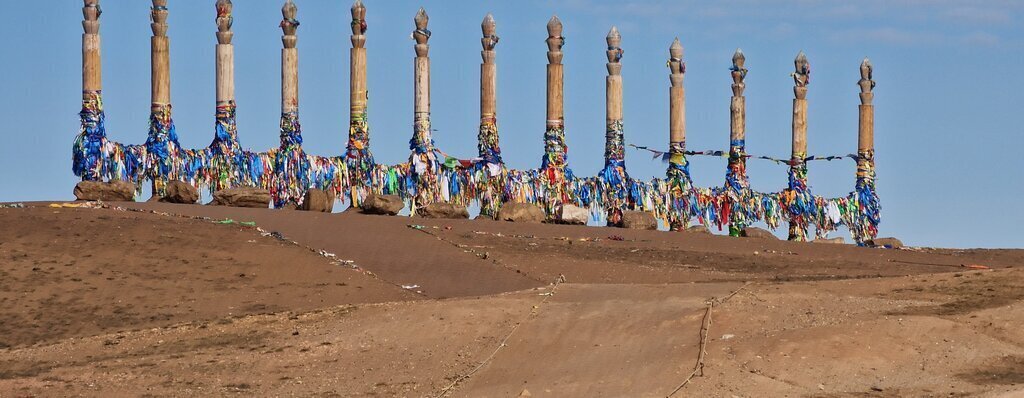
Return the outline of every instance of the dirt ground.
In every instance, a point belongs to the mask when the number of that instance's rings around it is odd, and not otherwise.
[[[41,203],[25,208],[0,210],[0,397],[68,396],[645,397],[685,396],[768,397],[1024,396],[1024,250],[878,249],[680,233],[555,225],[530,225],[478,220],[445,220],[145,203],[112,203],[107,209],[53,208]]]

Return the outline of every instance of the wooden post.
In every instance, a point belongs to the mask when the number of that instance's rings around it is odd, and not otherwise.
[[[241,151],[237,136],[234,70],[233,34],[232,30],[233,18],[233,5],[231,0],[218,0],[215,5],[216,11],[217,36],[216,55],[216,131],[214,139],[210,146],[213,156],[209,163],[210,172],[206,173],[210,179],[206,181],[210,189],[214,191],[232,187],[247,179],[236,172],[237,166],[233,156]]]
[[[83,5],[82,66],[82,108],[80,114],[81,127],[73,147],[73,170],[76,175],[87,181],[103,180],[106,174],[105,167],[105,132],[103,125],[101,49],[101,41],[99,33],[101,9],[98,0],[85,0]]]
[[[166,22],[168,17],[167,0],[153,0],[151,12],[151,27],[153,34],[151,41],[151,81],[152,85],[151,100],[155,108],[158,105],[170,105],[169,43],[169,39],[166,34],[168,27]]]
[[[355,207],[360,207],[362,201],[368,193],[367,189],[371,184],[374,160],[369,148],[370,142],[367,107],[368,99],[366,64],[365,33],[367,29],[366,17],[366,9],[361,0],[356,0],[351,9],[352,20],[351,24],[352,34],[350,38],[352,46],[350,50],[350,127],[347,148],[346,164],[348,168],[351,204]]]
[[[496,76],[497,72],[495,48],[500,39],[496,34],[496,23],[492,14],[488,13],[484,18],[481,24],[482,37],[481,41],[482,49],[481,53],[482,61],[480,68],[480,121],[478,133],[478,154],[485,169],[483,175],[486,179],[485,183],[480,185],[478,196],[480,203],[480,216],[496,217],[502,202],[505,169],[501,155],[499,133],[497,121],[497,99],[496,95],[497,85]]]
[[[545,146],[545,157],[542,168],[549,168],[564,169],[566,165],[566,150],[564,136],[563,79],[562,50],[565,40],[562,35],[563,26],[557,16],[553,16],[547,24],[547,28],[549,36],[546,42],[548,46],[547,59],[548,57],[546,88],[546,123]]]
[[[412,35],[416,43],[415,47],[416,57],[414,63],[414,135],[409,147],[413,152],[410,159],[416,182],[416,192],[412,202],[412,210],[414,215],[417,207],[425,206],[441,198],[438,183],[438,164],[431,137],[430,104],[430,78],[429,39],[432,33],[427,29],[429,18],[424,9],[421,7],[414,18],[416,29]]]
[[[745,85],[744,79],[748,71],[745,67],[745,57],[741,49],[737,49],[732,58],[731,76],[733,80],[730,110],[730,155],[726,179],[728,196],[733,205],[731,208],[729,230],[730,235],[736,237],[740,236],[741,230],[749,224],[749,217],[743,210],[749,184],[745,170],[746,163],[745,140],[745,99],[744,95]]]
[[[234,59],[234,54],[232,41],[233,37],[232,27],[233,21],[232,11],[233,5],[231,0],[218,0],[216,4],[217,15],[216,22],[218,29],[216,34],[218,42],[216,49],[216,102],[218,107],[233,104],[235,100]]]
[[[500,154],[499,139],[497,126],[496,105],[497,100],[496,95],[497,85],[496,80],[495,47],[500,39],[496,34],[496,24],[492,14],[488,13],[481,24],[482,32],[482,49],[481,54],[482,58],[480,78],[480,124],[478,136],[478,154],[486,163],[502,164],[502,159]]]
[[[281,54],[282,68],[282,75],[281,110],[282,114],[295,113],[298,111],[298,55],[296,46],[297,42],[296,32],[299,25],[298,21],[296,20],[297,8],[292,0],[288,0],[282,8],[283,19],[280,26],[283,32],[282,40],[283,46]]]
[[[557,16],[552,16],[547,25],[548,37],[546,41],[548,48],[547,56],[548,60],[546,80],[546,128],[544,136],[545,153],[542,159],[540,178],[541,191],[537,197],[549,218],[559,214],[561,205],[572,200],[572,191],[569,185],[571,173],[567,163],[567,148],[565,140],[563,94],[563,57],[562,48],[566,39],[562,36],[563,26]]]
[[[84,32],[82,38],[82,67],[83,101],[90,101],[102,91],[101,40],[99,33],[100,24],[99,19],[101,13],[99,4],[99,0],[85,0],[83,8],[84,19],[82,23]]]
[[[281,99],[280,146],[274,158],[274,174],[271,186],[271,194],[276,208],[288,207],[301,205],[309,182],[306,176],[299,173],[308,168],[308,161],[302,149],[301,125],[299,121],[298,76],[297,28],[301,25],[297,19],[297,8],[292,0],[287,0],[282,9],[282,20],[279,26],[282,30],[281,73]]]
[[[670,119],[669,166],[666,173],[669,186],[669,199],[671,203],[667,219],[671,230],[682,230],[688,226],[690,217],[689,206],[691,183],[686,156],[685,92],[684,85],[685,63],[683,59],[683,48],[677,37],[669,48],[670,58],[667,63],[670,70]]]
[[[606,53],[608,62],[606,66],[608,74],[606,78],[606,125],[605,168],[602,174],[605,187],[605,202],[607,213],[607,226],[617,226],[621,224],[623,211],[630,203],[627,181],[628,177],[625,167],[624,134],[622,104],[622,86],[621,65],[620,61],[623,55],[621,47],[621,36],[617,28],[613,26],[606,37],[607,49]]]
[[[856,189],[859,213],[857,219],[856,225],[850,227],[855,240],[860,244],[877,236],[877,226],[880,222],[879,207],[879,199],[875,190],[874,130],[873,89],[875,85],[873,78],[873,67],[869,59],[865,58],[860,65],[861,78],[858,83],[861,91],[860,95],[858,135],[858,147]]]
[[[167,35],[168,0],[152,0],[151,15],[151,27],[153,35],[151,39],[151,109],[149,138],[147,142],[147,148],[150,155],[150,177],[152,181],[153,197],[163,197],[167,181],[178,179],[177,163],[174,158],[177,154],[177,143],[173,133],[173,124],[170,91],[169,39]]]
[[[807,168],[806,164],[807,150],[807,86],[810,81],[810,65],[805,54],[802,50],[794,60],[795,72],[791,75],[794,79],[794,92],[792,126],[792,154],[790,162],[789,191],[792,199],[789,199],[790,217],[789,240],[796,241],[806,241],[809,221],[808,215],[803,212],[811,199],[807,184]]]

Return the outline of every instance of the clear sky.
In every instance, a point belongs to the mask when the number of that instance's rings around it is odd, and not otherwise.
[[[397,163],[406,159],[412,130],[413,16],[420,5],[430,14],[433,121],[438,147],[451,154],[470,158],[475,152],[479,99],[480,21],[490,11],[498,22],[498,115],[504,158],[511,168],[537,168],[543,151],[546,21],[555,13],[564,23],[566,132],[571,166],[579,175],[593,175],[603,166],[605,37],[612,24],[622,33],[626,142],[666,149],[668,132],[668,46],[677,35],[685,48],[688,146],[692,149],[728,149],[730,57],[738,46],[747,56],[748,153],[786,157],[789,152],[793,57],[804,49],[812,65],[808,138],[810,155],[846,154],[856,152],[859,63],[867,55],[875,65],[876,149],[879,194],[883,208],[882,236],[897,236],[909,244],[960,247],[1024,247],[1022,128],[1024,24],[1024,2],[1008,0],[866,0],[862,1],[542,0],[367,0],[371,146],[378,161]],[[0,115],[7,122],[0,154],[0,201],[72,199],[71,144],[79,128],[81,0],[5,1],[6,21],[0,25],[3,49]],[[299,0],[300,104],[306,151],[324,155],[341,154],[347,138],[350,0]],[[235,0],[234,17],[239,136],[243,146],[262,151],[278,145],[281,0]],[[134,144],[145,142],[149,107],[149,1],[103,0],[102,23],[104,91],[108,138]],[[195,148],[208,145],[214,134],[214,0],[170,0],[170,21],[173,115],[182,145]],[[829,196],[844,195],[854,187],[854,163],[845,161],[811,163],[809,175],[814,193]],[[786,186],[786,167],[752,159],[748,166],[753,188],[773,192]],[[691,168],[698,186],[722,185],[725,159],[696,158]],[[627,150],[627,171],[638,177],[664,176],[665,165],[643,152]]]

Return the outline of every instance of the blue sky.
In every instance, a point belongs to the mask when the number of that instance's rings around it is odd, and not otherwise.
[[[677,35],[685,47],[688,131],[690,149],[726,149],[728,141],[729,68],[732,51],[741,46],[747,58],[748,153],[785,157],[789,152],[792,59],[803,49],[812,63],[808,140],[810,154],[844,154],[856,151],[858,62],[867,55],[875,65],[878,190],[884,207],[881,235],[901,237],[908,244],[962,247],[1024,247],[1022,196],[1024,129],[1020,120],[1024,78],[1019,71],[1024,47],[1024,2],[952,0],[776,1],[621,0],[421,1],[367,0],[371,146],[378,160],[396,164],[407,157],[412,120],[413,16],[420,5],[430,14],[433,120],[437,145],[450,154],[474,155],[478,122],[480,21],[490,11],[498,22],[499,122],[504,158],[512,168],[538,167],[543,148],[546,21],[555,13],[565,23],[566,125],[571,167],[579,174],[594,174],[603,165],[605,37],[612,24],[622,32],[626,141],[665,149],[668,131],[668,46]],[[8,123],[0,153],[0,201],[72,199],[71,144],[77,131],[80,102],[81,0],[48,0],[5,3],[8,19],[0,28],[5,57],[0,66],[5,95],[0,96],[0,116]],[[299,0],[300,104],[306,151],[326,155],[342,153],[347,136],[349,1]],[[280,5],[278,0],[235,0],[235,33],[239,136],[243,146],[261,151],[277,145],[280,89]],[[128,144],[145,142],[149,104],[149,1],[103,0],[102,26],[104,87],[108,137]],[[189,148],[207,146],[214,135],[214,0],[170,0],[170,22],[173,113],[181,143]],[[853,162],[812,163],[809,176],[815,194],[843,196],[854,186]],[[754,189],[778,191],[786,183],[785,167],[752,159],[748,167]],[[696,158],[691,169],[699,186],[721,185],[726,161],[718,158]],[[626,166],[633,177],[663,176],[665,165],[629,149]]]

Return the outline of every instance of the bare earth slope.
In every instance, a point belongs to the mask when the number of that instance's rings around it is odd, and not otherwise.
[[[889,250],[606,228],[437,220],[142,203],[118,203],[138,210],[46,208],[0,210],[0,396],[216,396],[225,395],[518,397],[526,390],[535,397],[664,397],[690,377],[703,350],[703,367],[676,396],[1017,396],[1024,391],[1024,254],[1017,250]],[[261,235],[255,228],[181,216],[250,221],[284,239]],[[337,259],[323,257],[309,248],[337,254]],[[359,269],[339,264],[338,259],[353,261]],[[965,268],[978,263],[992,269]]]

